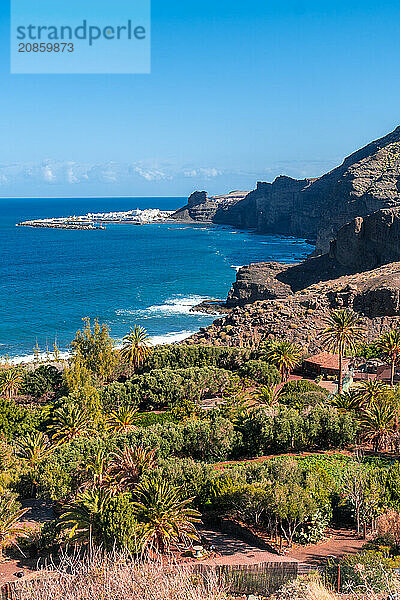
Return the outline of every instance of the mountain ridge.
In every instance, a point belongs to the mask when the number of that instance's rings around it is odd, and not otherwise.
[[[327,253],[339,229],[356,217],[364,217],[381,209],[400,206],[400,125],[393,131],[357,150],[344,159],[343,163],[318,178],[307,178],[299,180],[283,175],[276,178],[272,183],[258,181],[256,189],[250,192],[240,199],[231,198],[229,202],[219,201],[218,197],[208,198],[206,192],[196,192],[189,198],[188,205],[175,213],[175,218],[185,213],[186,218],[194,220],[206,220],[220,224],[228,224],[236,227],[254,229],[259,232],[308,238],[316,241],[315,255]],[[196,208],[189,206],[195,198]]]

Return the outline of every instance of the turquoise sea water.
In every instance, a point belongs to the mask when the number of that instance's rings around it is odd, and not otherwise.
[[[0,199],[0,278],[1,292],[0,315],[0,356],[26,357],[32,354],[36,341],[42,350],[53,347],[55,337],[60,348],[66,351],[85,315],[109,324],[112,336],[119,341],[135,323],[144,326],[156,342],[175,341],[212,322],[215,317],[190,312],[190,307],[206,298],[225,298],[235,276],[235,268],[253,261],[274,260],[287,262],[299,260],[313,249],[305,241],[257,234],[224,226],[154,224],[142,226],[128,225],[108,225],[106,230],[76,231],[15,227],[15,223],[27,219],[139,208],[175,209],[186,203],[184,198],[100,198],[92,199]]]

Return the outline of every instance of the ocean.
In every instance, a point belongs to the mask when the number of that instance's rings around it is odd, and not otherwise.
[[[28,219],[147,208],[175,209],[185,204],[186,198],[76,198],[72,199],[0,199],[0,355],[19,360],[29,360],[37,343],[42,352],[51,351],[56,340],[61,351],[67,352],[75,333],[82,325],[82,318],[87,316],[108,324],[113,338],[118,341],[137,323],[147,330],[154,343],[165,343],[180,340],[213,321],[213,316],[190,312],[191,307],[206,298],[225,299],[239,266],[253,262],[268,260],[294,262],[303,259],[313,248],[303,240],[264,235],[223,226],[154,224],[146,225],[107,225],[106,230],[78,231],[15,227],[16,223]]]

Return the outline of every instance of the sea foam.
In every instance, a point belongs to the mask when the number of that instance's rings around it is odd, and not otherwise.
[[[166,300],[163,304],[150,306],[145,309],[119,309],[115,311],[117,316],[135,316],[144,319],[162,318],[175,315],[198,315],[198,313],[192,312],[191,309],[192,308],[208,298],[197,295],[185,297],[177,296]]]

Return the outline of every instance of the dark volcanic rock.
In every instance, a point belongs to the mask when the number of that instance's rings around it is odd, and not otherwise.
[[[211,197],[209,198],[206,191],[196,191],[188,198],[188,202],[186,206],[173,213],[172,218],[178,220],[189,221],[212,222],[218,209],[222,207],[226,209],[231,206],[242,200],[248,193],[247,191],[235,191],[225,195]]]
[[[339,272],[340,267],[325,255],[293,266],[276,263],[261,263],[248,265],[239,270],[236,281],[229,292],[227,302],[228,307],[245,307],[256,301],[285,299],[294,294],[305,294],[308,299],[307,307],[311,308],[325,303],[330,308],[339,308],[346,307],[371,318],[382,316],[400,316],[400,263],[391,263],[369,271],[344,275]],[[318,276],[314,270],[316,264],[325,266],[324,277]]]
[[[256,189],[245,196],[241,201],[228,204],[220,203],[211,207],[205,202],[204,208],[210,219],[217,223],[224,223],[243,228],[255,228],[259,231],[307,238],[316,239],[316,254],[328,253],[330,241],[334,239],[340,228],[357,217],[363,217],[383,208],[390,208],[400,205],[400,126],[393,132],[350,155],[341,165],[318,179],[309,179],[297,180],[287,177],[280,176],[272,183],[259,182]]]
[[[332,308],[337,308],[346,307],[351,309],[370,318],[389,316],[387,317],[400,316],[400,263],[392,263],[380,268],[368,272],[357,274],[346,278],[352,283],[349,283],[341,289],[327,292],[327,296]]]
[[[197,191],[192,193],[188,200],[187,205],[177,211],[172,215],[174,219],[187,221],[188,220],[204,220],[200,217],[208,210],[207,201],[208,203],[207,192],[205,191]],[[205,219],[210,221],[211,219]]]
[[[357,217],[338,231],[336,240],[331,243],[330,256],[346,269],[356,271],[362,271],[375,268],[383,264],[400,260],[400,208],[380,210],[366,217]]]
[[[263,339],[271,337],[286,338],[300,345],[309,352],[321,351],[321,332],[326,326],[325,321],[331,309],[347,307],[359,313],[366,326],[366,340],[371,341],[388,331],[400,325],[400,263],[392,263],[377,269],[362,273],[356,273],[313,284],[293,294],[288,288],[284,297],[266,299],[241,306],[235,306],[226,317],[217,319],[213,324],[190,338],[185,343],[225,345],[229,346],[256,345]],[[273,277],[273,270],[270,263],[259,265],[252,265],[244,268],[244,290],[248,290],[248,281],[255,266],[255,281],[264,268],[268,276]],[[276,277],[280,278],[287,272],[278,270],[282,265],[276,265]],[[244,297],[240,294],[240,290],[236,290],[238,302]],[[273,289],[273,285],[269,284],[268,290]]]
[[[256,263],[240,268],[237,274],[236,281],[229,292],[226,304],[228,307],[241,306],[260,300],[282,298],[287,296],[292,293],[290,287],[275,278],[278,274],[287,269],[288,265],[270,262],[271,263]]]
[[[315,257],[295,265],[281,265],[277,263],[261,263],[245,267],[239,270],[236,280],[229,293],[227,302],[229,306],[241,306],[255,301],[283,297],[318,283],[336,279],[348,275],[358,273],[361,282],[363,274],[386,264],[400,260],[400,208],[380,210],[364,218],[358,217],[340,229],[335,240],[331,244],[330,253]],[[390,278],[385,280],[382,275],[374,283],[374,288],[361,300],[357,300],[356,304],[362,313],[374,315],[383,314],[390,315],[397,314],[398,292],[400,282],[390,274]],[[380,302],[383,308],[377,307]],[[372,305],[368,309],[368,302]]]
[[[258,182],[256,190],[251,192],[240,202],[232,206],[220,207],[213,220],[217,223],[227,223],[236,227],[251,228],[270,233],[278,233],[284,235],[295,235],[301,237],[307,237],[312,235],[316,227],[303,235],[302,228],[295,230],[293,219],[297,209],[298,197],[300,192],[309,186],[312,180],[306,179],[300,181],[284,176],[280,176],[272,183]]]

